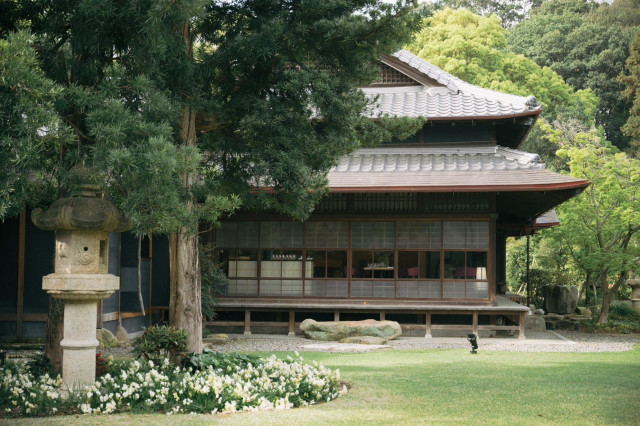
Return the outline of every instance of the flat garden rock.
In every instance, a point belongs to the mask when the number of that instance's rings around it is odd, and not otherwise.
[[[226,343],[229,339],[228,335],[220,333],[218,334],[211,334],[204,338],[203,337],[203,341],[204,343],[217,344]]]
[[[339,340],[340,343],[362,344],[369,345],[384,345],[387,343],[387,339],[379,337],[367,336],[354,336],[353,337],[349,337]]]
[[[301,323],[300,328],[304,335],[308,338],[321,341],[339,341],[346,338],[361,336],[368,336],[382,338],[388,340],[393,339],[402,335],[402,331],[399,323],[392,321],[378,321],[374,320],[352,321],[341,321],[319,322],[312,319],[306,319]]]
[[[388,345],[355,344],[345,343],[331,342],[329,343],[320,343],[305,345],[302,348],[309,351],[328,352],[367,352],[381,350],[391,349],[392,347]]]

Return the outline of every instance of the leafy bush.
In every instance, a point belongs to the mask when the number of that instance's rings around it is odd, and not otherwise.
[[[102,353],[97,351],[96,356],[96,377],[101,377],[110,372],[111,366],[111,360],[103,357]]]
[[[54,370],[53,366],[50,360],[43,354],[38,354],[30,357],[30,361],[28,361],[27,366],[30,373],[37,376],[41,376],[47,374],[53,374]]]
[[[636,311],[629,302],[612,301],[609,310],[609,315],[614,318],[621,319],[625,319],[640,322],[640,312]]]
[[[251,363],[254,367],[264,360],[256,355],[233,353],[226,353],[214,351],[206,347],[201,354],[192,353],[185,359],[184,363],[186,367],[191,367],[198,370],[203,370],[212,367],[214,370],[231,371],[236,368],[245,368]]]
[[[595,320],[587,322],[582,328],[587,331],[598,332],[621,333],[625,334],[630,333],[640,333],[640,313],[634,309],[628,301],[613,301],[610,306],[609,311],[609,319],[606,323],[600,324]]]
[[[172,326],[164,326],[153,325],[145,329],[143,334],[136,339],[133,344],[133,353],[136,358],[143,358],[147,361],[152,361],[157,365],[167,358],[175,362],[178,356],[184,354],[186,351],[188,339],[188,332],[182,329],[178,329]]]

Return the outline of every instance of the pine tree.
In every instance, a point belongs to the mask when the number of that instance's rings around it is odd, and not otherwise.
[[[69,172],[56,182],[62,193],[72,193],[78,180],[87,178],[103,186],[117,206],[131,217],[136,234],[170,233],[171,282],[170,323],[190,332],[189,350],[202,351],[201,318],[197,230],[202,221],[213,222],[241,205],[271,209],[303,219],[325,192],[326,173],[338,157],[362,145],[390,136],[387,120],[371,121],[362,116],[367,101],[355,87],[374,79],[375,63],[382,53],[390,53],[406,42],[418,22],[412,1],[392,4],[377,0],[290,1],[278,0],[211,1],[173,0],[35,0],[10,7],[15,18],[0,20],[27,24],[36,37],[35,48],[46,76],[64,89],[54,104],[58,118],[75,133],[74,144],[60,148],[58,156]],[[256,183],[271,189],[255,194]],[[2,28],[2,35],[13,28]]]

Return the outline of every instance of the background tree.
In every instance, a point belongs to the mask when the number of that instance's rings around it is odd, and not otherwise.
[[[580,135],[575,146],[561,150],[559,154],[568,156],[572,176],[590,180],[591,184],[582,196],[572,199],[558,208],[558,212],[563,225],[551,231],[556,239],[562,242],[585,277],[587,285],[596,285],[602,293],[602,302],[599,323],[607,322],[610,303],[614,295],[624,284],[629,272],[637,268],[637,260],[640,255],[638,237],[640,229],[640,161],[629,157],[624,153],[620,153],[605,140],[592,133]]]
[[[197,227],[203,221],[214,221],[250,199],[257,183],[272,190],[258,193],[251,205],[270,208],[303,219],[324,193],[326,172],[340,156],[365,142],[403,130],[361,117],[367,102],[357,86],[372,79],[377,58],[406,42],[417,22],[411,1],[392,4],[376,0],[338,0],[330,2],[296,2],[272,0],[226,2],[174,0],[149,1],[71,0],[60,2],[33,0],[8,9],[15,16],[2,22],[24,22],[36,36],[35,47],[45,74],[64,89],[54,105],[59,118],[74,131],[74,143],[56,152],[69,172],[54,182],[60,194],[72,193],[75,181],[64,176],[91,179],[109,193],[115,204],[132,218],[134,233],[170,233],[171,283],[170,318],[172,325],[190,331],[189,350],[201,351],[201,295]]]
[[[560,169],[564,167],[563,162],[556,158],[555,151],[560,147],[558,138],[553,137],[553,130],[558,126],[566,127],[570,126],[579,131],[591,128],[599,101],[591,90],[574,91],[558,74],[548,67],[542,67],[521,55],[507,51],[507,30],[501,27],[499,19],[495,16],[482,17],[465,10],[445,9],[424,20],[423,28],[408,47],[412,52],[450,73],[474,85],[503,92],[525,96],[534,95],[543,106],[542,116],[521,148],[538,153],[553,168]]]
[[[508,31],[501,27],[498,17],[482,17],[465,10],[445,9],[425,19],[423,28],[408,47],[412,52],[437,66],[469,83],[490,89],[518,95],[527,96],[533,94],[544,107],[545,114],[548,119],[554,119],[560,111],[568,109],[575,110],[583,109],[586,103],[590,104],[597,101],[589,92],[574,93],[573,89],[564,83],[561,77],[547,67],[541,67],[521,55],[506,52]]]
[[[628,104],[622,92],[623,86],[617,79],[618,75],[623,72],[630,40],[640,22],[640,7],[634,8],[622,7],[631,4],[639,5],[637,0],[616,0],[615,7],[604,4],[599,7],[597,3],[584,0],[552,0],[543,3],[540,7],[531,11],[531,17],[515,26],[509,33],[508,46],[511,51],[522,54],[541,66],[550,68],[557,73],[575,90],[591,89],[601,101],[596,115],[596,124],[604,127],[608,140],[621,149],[627,149],[629,141],[622,133],[620,129],[628,118]],[[621,13],[628,14],[623,19]]]
[[[637,158],[640,157],[640,31],[638,29],[630,46],[630,54],[626,63],[627,75],[623,74],[619,76],[620,81],[626,85],[625,95],[632,104],[627,122],[622,128],[623,133],[630,138],[631,153]]]
[[[33,205],[42,200],[51,202],[56,196],[56,188],[50,184],[59,179],[60,169],[58,152],[71,142],[71,136],[55,112],[54,103],[62,88],[46,77],[39,66],[37,55],[32,46],[32,38],[25,32],[9,34],[6,39],[0,39],[0,154],[0,218],[15,216],[27,205]],[[47,161],[41,162],[44,157]]]
[[[35,206],[41,203],[48,204],[58,196],[58,187],[55,183],[64,180],[65,170],[64,159],[59,155],[73,143],[73,135],[56,114],[55,103],[63,89],[46,77],[40,68],[37,55],[32,46],[32,37],[24,31],[17,33],[7,33],[5,38],[0,38],[0,219],[17,215],[26,206]],[[59,299],[51,299],[48,318],[46,353],[56,369],[61,369],[62,353],[58,344],[62,337],[63,306]]]
[[[443,0],[440,4],[455,10],[460,8],[468,10],[475,14],[482,16],[489,16],[495,14],[500,20],[504,28],[509,28],[524,20],[528,15],[529,10],[538,7],[542,2],[542,0]]]

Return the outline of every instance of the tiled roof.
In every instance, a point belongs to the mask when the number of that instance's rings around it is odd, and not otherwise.
[[[333,192],[348,191],[443,191],[454,190],[477,191],[527,191],[532,190],[581,188],[586,186],[589,182],[545,170],[545,166],[537,155],[498,146],[491,147],[429,148],[387,148],[361,149],[341,159],[337,166],[329,172],[329,187]]]
[[[544,169],[544,165],[537,154],[532,154],[499,146],[448,148],[443,147],[433,148],[379,148],[361,149],[348,156],[341,158],[337,166],[333,168],[331,172],[393,172],[472,171],[507,170],[522,169]]]
[[[542,215],[537,218],[534,225],[539,228],[549,227],[559,225],[560,221],[556,211],[552,209],[552,210],[548,211]]]
[[[373,101],[368,113],[372,117],[383,115],[403,117],[424,117],[432,119],[455,118],[502,118],[526,115],[536,115],[541,111],[541,107],[533,96],[527,97],[512,95],[478,87],[465,82],[405,50],[401,50],[392,56],[418,73],[436,81],[441,87],[428,87],[424,85],[391,87],[377,86],[363,88],[364,93]]]

